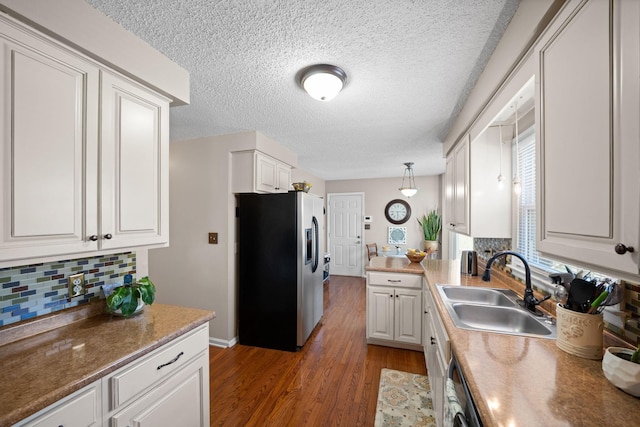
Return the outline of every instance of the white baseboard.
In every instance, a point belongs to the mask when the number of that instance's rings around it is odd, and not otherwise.
[[[234,346],[237,342],[237,337],[234,337],[230,340],[224,340],[212,337],[209,337],[209,345],[216,347],[223,348],[228,348]]]

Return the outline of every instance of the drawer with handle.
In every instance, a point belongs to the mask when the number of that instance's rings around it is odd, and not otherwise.
[[[203,351],[208,350],[208,335],[206,325],[197,329],[192,332],[171,342],[110,376],[108,380],[109,410],[115,409],[126,404],[140,393],[149,388],[184,366],[191,360]]]
[[[418,288],[422,288],[422,274],[407,274],[397,273],[375,272],[368,272],[368,284],[371,286],[386,286],[397,287]]]

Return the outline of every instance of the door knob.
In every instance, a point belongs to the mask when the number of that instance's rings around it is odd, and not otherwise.
[[[625,246],[624,244],[620,243],[618,243],[615,247],[614,249],[616,253],[622,255],[626,253],[626,252],[633,253],[634,251],[634,247],[630,246]]]

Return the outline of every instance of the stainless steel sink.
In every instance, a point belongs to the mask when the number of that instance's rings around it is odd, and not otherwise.
[[[481,305],[461,303],[454,303],[451,306],[455,314],[452,318],[456,326],[464,329],[481,330],[509,334],[532,336],[545,336],[549,338],[555,338],[555,331],[548,327],[542,322],[521,308],[497,306]]]
[[[515,307],[516,303],[517,294],[510,290],[487,288],[452,286],[439,286],[439,290],[442,296],[450,301],[474,303],[475,304],[486,304],[496,306]]]
[[[556,339],[556,324],[547,317],[539,317],[529,312],[518,304],[516,293],[510,290],[474,287],[464,287],[452,285],[437,285],[438,291],[453,322],[458,328],[477,331],[485,331],[505,334]]]

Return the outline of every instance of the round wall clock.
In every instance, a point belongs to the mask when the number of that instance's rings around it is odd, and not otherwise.
[[[385,208],[385,216],[390,223],[397,224],[402,224],[408,221],[411,215],[411,209],[408,203],[403,200],[399,199],[394,199],[387,204]]]

